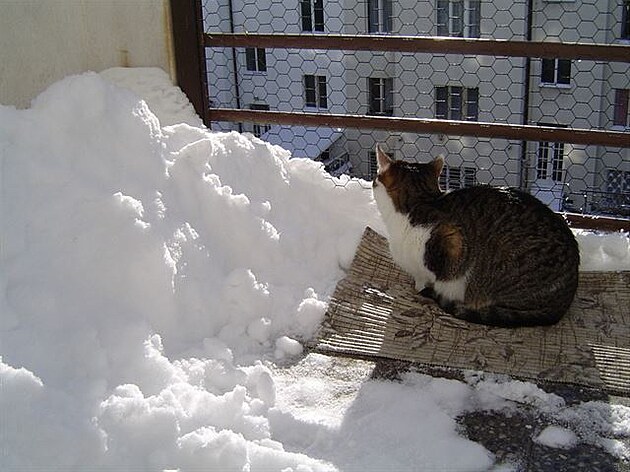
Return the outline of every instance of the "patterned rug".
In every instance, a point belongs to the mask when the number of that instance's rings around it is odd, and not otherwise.
[[[412,278],[401,271],[392,261],[386,239],[367,227],[347,276],[339,282],[330,302],[326,317],[311,348],[322,353],[364,358],[389,358],[435,366],[503,373],[519,378],[565,383],[602,389],[608,393],[630,396],[630,272],[581,272],[578,292],[569,313],[555,326],[506,329],[473,324],[451,317],[435,305],[416,295]]]

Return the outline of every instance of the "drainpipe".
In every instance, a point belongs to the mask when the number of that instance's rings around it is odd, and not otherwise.
[[[238,65],[236,48],[232,48],[232,57],[234,81],[234,89],[236,101],[236,108],[241,110],[240,92],[239,88],[238,71]],[[230,33],[235,34],[234,22],[233,5],[233,0],[228,0],[229,13],[230,29]],[[241,122],[237,123],[239,133],[243,131],[243,126]]]
[[[522,104],[522,125],[528,125],[529,123],[530,94],[531,64],[531,57],[525,57],[523,97]],[[527,141],[523,140],[521,144],[520,169],[519,176],[519,189],[528,190],[529,184],[527,162]],[[531,41],[533,36],[532,32],[533,26],[533,0],[527,0],[526,35],[526,40]]]

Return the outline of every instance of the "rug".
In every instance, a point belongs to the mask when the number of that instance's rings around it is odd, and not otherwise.
[[[368,227],[364,233],[347,276],[338,283],[323,323],[311,347],[317,352],[369,359],[387,358],[434,366],[508,374],[517,378],[572,384],[601,389],[612,394],[630,396],[630,272],[581,272],[577,294],[568,314],[557,325],[545,327],[501,328],[472,324],[449,316],[433,303],[416,295],[412,278],[400,270],[392,261],[386,239]]]

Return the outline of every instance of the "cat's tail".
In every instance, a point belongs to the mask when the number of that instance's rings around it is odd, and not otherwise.
[[[520,309],[508,308],[496,305],[492,305],[476,310],[467,308],[463,305],[453,307],[449,312],[454,316],[458,318],[469,322],[499,327],[509,327],[544,326],[556,324],[564,315],[565,311],[524,310]]]

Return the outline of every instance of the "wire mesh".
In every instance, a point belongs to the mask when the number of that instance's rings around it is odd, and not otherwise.
[[[238,48],[216,47],[206,49],[210,107],[418,118],[619,131],[629,131],[630,63],[578,59],[477,56],[479,55],[279,48]],[[347,128],[333,128],[255,123],[216,122],[213,129],[247,131],[290,150],[294,156],[321,160],[332,176],[344,174],[371,180],[376,172],[374,149],[378,142],[397,159],[424,162],[442,153],[447,159],[441,182],[445,191],[477,184],[522,187],[556,210],[630,218],[630,149],[539,140],[533,141]],[[205,33],[252,33],[434,36],[509,41],[527,40],[560,43],[630,45],[630,2],[626,0],[498,0],[494,1],[464,0],[397,1],[387,0],[342,1],[302,0],[206,0],[202,6]]]

